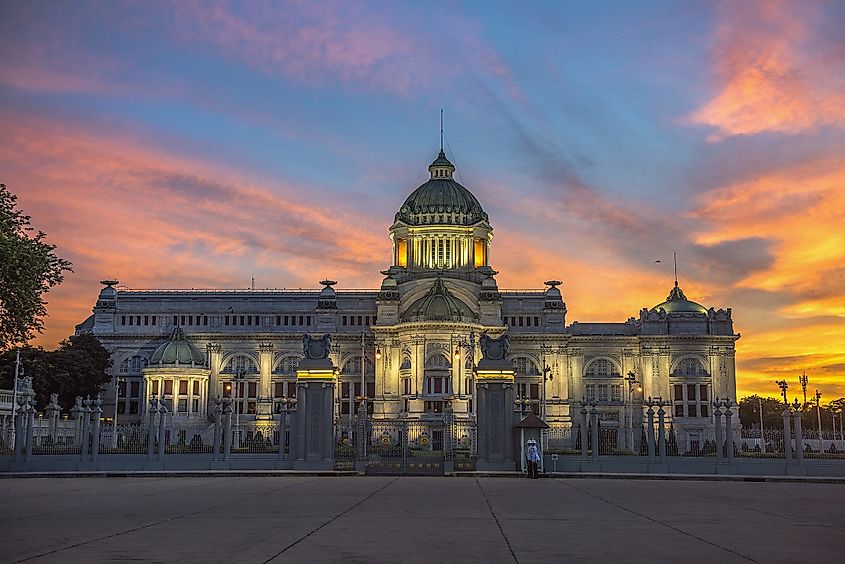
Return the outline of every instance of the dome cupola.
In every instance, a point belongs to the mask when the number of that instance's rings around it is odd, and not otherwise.
[[[471,321],[475,317],[470,307],[460,299],[456,297],[448,290],[439,276],[427,294],[413,303],[406,311],[406,318],[411,321]]]
[[[707,313],[707,308],[697,303],[687,299],[684,293],[680,288],[676,279],[674,286],[665,301],[652,308],[653,312],[662,309],[668,313]]]
[[[177,327],[173,332],[169,340],[161,345],[155,350],[150,358],[149,366],[162,365],[174,365],[205,366],[206,362],[205,355],[194,345],[189,341],[180,327]]]

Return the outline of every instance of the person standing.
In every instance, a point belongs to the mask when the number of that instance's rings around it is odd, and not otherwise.
[[[530,439],[527,441],[528,447],[527,453],[528,473],[528,478],[535,479],[539,478],[538,472],[540,460],[540,457],[535,439]]]

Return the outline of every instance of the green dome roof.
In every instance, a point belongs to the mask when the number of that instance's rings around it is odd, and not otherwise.
[[[675,281],[675,286],[670,292],[666,300],[651,309],[655,311],[662,309],[669,313],[684,312],[703,313],[707,313],[707,308],[695,302],[688,300],[678,285],[678,281]]]
[[[406,319],[420,321],[463,321],[473,319],[474,315],[469,306],[450,292],[445,286],[442,280],[439,276],[433,286],[426,295],[414,302],[406,311]]]
[[[396,215],[396,219],[412,225],[426,224],[471,225],[488,219],[479,202],[470,191],[452,178],[452,173],[456,169],[441,150],[437,158],[429,167],[431,179],[410,194]]]
[[[149,365],[182,365],[205,366],[206,362],[205,355],[194,345],[185,336],[181,328],[177,327],[171,336],[170,340],[160,345],[153,353],[149,361]]]

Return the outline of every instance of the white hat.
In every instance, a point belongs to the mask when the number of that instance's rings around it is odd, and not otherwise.
[[[536,444],[536,440],[532,439],[529,439],[527,442],[527,444]]]

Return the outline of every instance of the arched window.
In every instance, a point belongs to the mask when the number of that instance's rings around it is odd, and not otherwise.
[[[121,364],[119,370],[119,374],[140,375],[148,363],[147,359],[139,355],[135,355],[124,360]]]
[[[295,375],[298,366],[301,359],[297,356],[286,356],[279,361],[273,373],[276,374],[291,375]]]
[[[232,374],[238,373],[247,374],[254,374],[258,373],[258,369],[252,358],[246,355],[236,355],[229,360],[222,371],[223,373]]]
[[[536,376],[540,374],[538,367],[534,363],[533,361],[526,357],[514,357],[512,360],[515,374],[522,376]]]
[[[400,367],[400,370],[410,370],[412,366],[411,364],[411,360],[410,356],[407,355],[403,355],[402,360]]]
[[[709,375],[705,367],[699,359],[693,357],[689,357],[681,360],[673,374],[676,376],[685,377],[704,377]]]
[[[362,369],[361,360],[361,356],[355,356],[346,361],[341,370],[341,374],[346,375],[353,375],[360,376]],[[373,362],[369,358],[365,358],[365,374],[368,376],[374,376],[375,371]]]
[[[596,359],[589,363],[585,372],[585,376],[589,378],[606,378],[617,377],[620,375],[612,362],[607,359]]]

